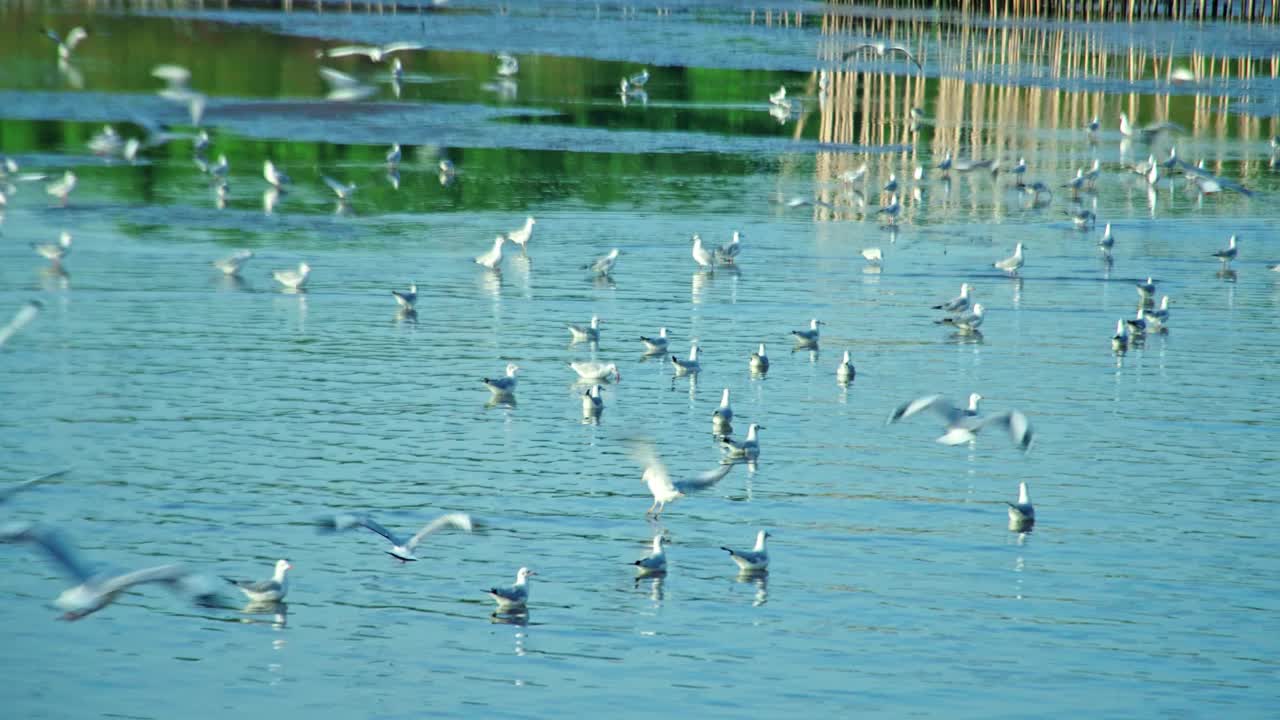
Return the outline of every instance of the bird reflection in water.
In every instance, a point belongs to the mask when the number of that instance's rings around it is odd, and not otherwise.
[[[754,607],[759,607],[765,604],[768,600],[768,571],[741,571],[734,580],[741,584],[750,584],[755,586],[755,594],[752,603]]]

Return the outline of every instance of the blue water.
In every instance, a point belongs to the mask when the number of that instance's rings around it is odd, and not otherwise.
[[[2,714],[13,717],[376,717],[696,714],[705,717],[783,717],[822,712],[953,717],[1269,717],[1277,699],[1277,496],[1280,273],[1273,204],[1280,182],[1266,166],[1266,127],[1190,128],[1177,147],[1252,187],[1255,197],[1188,195],[1180,179],[1153,194],[1118,168],[1147,149],[1120,145],[1113,118],[1129,96],[1114,78],[1097,148],[1070,124],[1042,118],[1003,128],[952,121],[931,93],[931,123],[913,149],[818,139],[816,99],[784,126],[767,117],[764,97],[782,81],[799,97],[810,74],[756,57],[809,57],[835,41],[810,21],[804,28],[767,26],[729,5],[633,21],[616,10],[589,27],[618,42],[636,26],[655,39],[643,61],[771,72],[706,101],[692,88],[698,73],[656,67],[649,106],[621,108],[612,90],[632,53],[580,42],[591,7],[544,3],[491,23],[483,3],[427,15],[434,33],[480,29],[430,56],[438,64],[474,65],[385,108],[339,108],[315,118],[316,92],[264,97],[207,81],[215,147],[232,155],[231,204],[221,211],[183,141],[149,151],[140,165],[92,158],[80,140],[134,107],[182,116],[146,93],[149,54],[126,80],[109,81],[110,58],[168,26],[170,19],[10,13],[32,67],[54,62],[34,27],[90,21],[104,31],[80,46],[89,87],[76,92],[47,69],[4,81],[0,147],[32,171],[76,169],[83,181],[66,209],[53,206],[38,184],[19,184],[0,223],[0,316],[36,297],[46,310],[0,351],[0,463],[6,483],[68,465],[68,476],[13,498],[0,518],[55,524],[94,562],[125,567],[181,561],[206,574],[265,578],[277,557],[294,563],[287,609],[203,608],[151,586],[78,623],[58,623],[50,603],[68,581],[39,553],[0,545]],[[1066,189],[1040,210],[985,172],[944,181],[931,171],[895,234],[855,217],[834,176],[869,159],[872,188],[985,133],[1056,187],[1096,153],[1106,165],[1094,210],[1118,237],[1112,266],[1065,217]],[[651,438],[677,477],[708,470],[719,461],[709,416],[729,387],[739,428],[761,423],[761,460],[646,521],[649,497],[626,441]],[[280,35],[366,41],[396,39],[390,19],[296,11],[181,14],[182,52]],[[970,446],[942,447],[932,416],[884,426],[895,405],[928,392],[985,395],[985,412],[1025,411],[1037,435],[1026,456],[994,430]],[[371,532],[318,536],[312,519],[339,510],[363,511],[406,533],[445,510],[471,512],[478,531],[430,537],[415,564],[396,564]],[[481,90],[497,50],[518,49],[525,15],[578,40],[522,57],[521,96],[507,106]],[[1150,275],[1174,301],[1169,331],[1118,357],[1109,348],[1116,319],[1134,314],[1135,282]],[[569,360],[617,362],[624,379],[607,387],[602,421],[585,424]],[[951,336],[931,309],[969,281],[989,312],[980,338]],[[673,378],[669,361],[643,358],[639,338],[666,326],[680,355],[696,339],[705,351],[698,379]],[[511,582],[522,564],[536,570],[527,619],[496,621],[484,588]],[[304,66],[314,46],[256,42],[262,56],[219,55],[218,71],[251,77],[266,61]],[[526,258],[510,247],[501,274],[487,273],[470,260],[531,213],[538,221]],[[738,269],[699,272],[689,255],[689,235],[725,243],[734,229],[745,235]],[[743,579],[720,547],[749,545],[760,528],[771,530],[771,573]],[[258,167],[272,154],[299,185],[266,215]],[[632,567],[658,531],[670,535],[668,576],[637,581]],[[1039,520],[1032,533],[1009,532],[1005,510],[1022,480],[1029,483]],[[515,404],[493,405],[481,381],[510,363],[523,367]],[[65,228],[76,238],[60,275],[29,249]],[[281,293],[269,273],[307,260],[314,269],[305,294]],[[223,279],[208,263],[242,246],[256,251],[240,283]],[[360,184],[352,214],[337,215],[320,173]],[[754,42],[758,55],[720,57],[697,43],[730,34]],[[394,138],[411,144],[395,191],[379,159]],[[595,315],[605,320],[599,345],[572,344],[565,326]],[[579,267],[616,246],[623,251],[610,281],[593,280]],[[418,321],[398,318],[389,290],[419,284]],[[792,351],[789,332],[825,320],[820,352]],[[1028,251],[1019,280],[989,267],[1021,240]],[[539,89],[573,67],[585,78],[576,97]],[[1230,275],[1210,255],[1235,232],[1243,249]],[[765,379],[749,376],[747,357],[764,341],[773,364]],[[602,115],[525,125],[510,118],[558,116],[586,103]],[[461,168],[453,185],[439,184],[434,159],[443,152]],[[841,210],[785,207],[791,196],[832,198]],[[834,370],[848,348],[858,379],[842,389]],[[881,246],[885,268],[868,272],[859,250]],[[1267,28],[1251,34],[1274,53],[1280,36]],[[418,118],[441,126],[433,148]]]

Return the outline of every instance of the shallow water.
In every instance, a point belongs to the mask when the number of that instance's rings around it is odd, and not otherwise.
[[[779,716],[816,711],[952,716],[1268,716],[1276,700],[1278,555],[1275,544],[1280,278],[1274,228],[1280,180],[1267,165],[1277,97],[1273,78],[1234,71],[1189,89],[1120,71],[1130,37],[1124,26],[1026,26],[1027,42],[1098,43],[1072,63],[1111,62],[1104,74],[1044,72],[1039,60],[984,66],[957,23],[875,24],[875,34],[924,38],[923,82],[894,62],[838,75],[832,101],[817,102],[815,69],[867,31],[823,31],[822,5],[800,4],[800,23],[718,2],[670,13],[546,2],[510,8],[471,2],[421,16],[249,11],[78,15],[0,9],[0,148],[29,170],[81,176],[68,208],[55,207],[37,183],[18,183],[0,225],[0,310],[41,298],[46,311],[0,352],[0,452],[7,482],[70,464],[69,476],[13,499],[4,517],[58,524],[94,561],[122,566],[179,559],[214,575],[264,577],[279,556],[295,563],[287,614],[195,608],[152,586],[77,624],[51,621],[63,577],[39,554],[0,547],[3,704],[14,717],[332,716],[647,714],[667,706],[710,717]],[[231,160],[230,203],[221,210],[185,139],[148,149],[136,164],[93,157],[84,144],[108,120],[131,136],[141,115],[181,124],[186,110],[156,97],[149,68],[164,61],[191,65],[218,152]],[[648,523],[649,498],[625,441],[651,437],[677,476],[716,466],[710,415],[727,386],[739,421],[761,423],[762,459]],[[892,234],[858,215],[835,177],[868,160],[872,188],[950,151],[1012,163],[1019,155],[1058,195],[1041,209],[986,173],[906,183],[902,229]],[[1153,192],[1118,168],[1148,152],[1114,130],[1119,110],[1185,125],[1177,150],[1255,192],[1196,197],[1178,180]],[[941,447],[933,418],[883,425],[897,403],[928,392],[984,394],[986,412],[1020,408],[1032,417],[1037,441],[1025,457],[995,432],[966,447]],[[313,52],[334,44],[404,38],[443,48],[409,55],[399,100],[385,82],[368,102],[326,104]],[[478,532],[431,537],[416,564],[396,565],[371,533],[317,537],[310,520],[338,509],[363,510],[406,532],[444,510],[472,512]],[[1116,319],[1133,315],[1136,281],[1150,275],[1174,301],[1170,331],[1117,358],[1108,347]],[[1066,218],[1066,180],[1096,155],[1105,165],[1094,210],[1118,237],[1112,266]],[[970,281],[990,312],[980,338],[951,336],[929,308]],[[570,359],[618,362],[624,380],[606,387],[602,422],[584,424]],[[511,582],[521,564],[537,570],[527,624],[494,623],[483,588]],[[694,382],[643,356],[638,337],[668,326],[676,353],[699,340],[705,369]],[[79,24],[94,32],[75,54],[84,89],[71,87],[37,28]],[[538,220],[527,258],[510,252],[501,273],[486,273],[470,260],[531,213]],[[691,232],[719,245],[736,229],[745,236],[738,270],[697,271],[688,254]],[[719,545],[749,545],[759,527],[773,532],[768,578],[740,578]],[[1227,28],[1245,40],[1222,49],[1262,67],[1280,50],[1280,31]],[[669,534],[670,576],[636,582],[631,566],[658,530]],[[512,361],[522,366],[517,403],[492,406],[481,382]],[[265,214],[259,166],[270,155],[298,185]],[[1028,481],[1040,520],[1032,533],[1010,533],[1004,507]],[[67,229],[76,237],[63,274],[54,273],[28,248]],[[514,97],[493,92],[496,51],[516,52],[522,64]],[[306,293],[280,293],[269,272],[305,260],[315,268]],[[222,279],[208,263],[238,247],[256,251],[240,283]],[[617,79],[650,64],[649,102],[619,103]],[[605,320],[599,345],[570,345],[566,325],[595,315]],[[595,281],[579,267],[614,246],[623,251],[611,281]],[[785,82],[799,107],[783,125],[768,114],[766,95]],[[824,319],[821,352],[792,351],[788,332]],[[322,173],[359,185],[351,211],[337,214]],[[418,320],[398,318],[389,291],[417,281]],[[1029,258],[1019,280],[989,267],[1021,240]],[[406,144],[398,188],[387,179],[381,156],[393,140]],[[1233,276],[1209,256],[1234,232],[1242,238]],[[1214,45],[1198,27],[1174,57],[1191,63]],[[766,341],[773,366],[764,379],[749,376],[746,357]],[[841,389],[833,373],[845,348],[857,364],[857,381]],[[332,65],[382,82],[383,69],[346,58]],[[1077,126],[1097,111],[1107,127],[1093,146]],[[902,116],[918,103],[931,119],[914,137]],[[1144,25],[1130,42],[1137,53],[1163,50]],[[883,247],[884,271],[867,272],[860,249]],[[459,175],[444,185],[434,166],[441,155],[457,163]],[[793,196],[829,200],[836,209],[784,206]],[[827,21],[859,19],[842,6]]]

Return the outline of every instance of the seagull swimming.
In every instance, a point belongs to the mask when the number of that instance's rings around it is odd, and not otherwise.
[[[227,577],[223,579],[239,588],[253,603],[272,603],[282,601],[288,591],[288,581],[285,573],[294,568],[287,559],[281,559],[276,562],[273,575],[270,579],[257,581],[247,580],[239,580]]]
[[[399,52],[424,49],[423,44],[401,41],[379,46],[365,46],[353,45],[336,47],[316,54],[319,56],[326,56],[330,58],[335,58],[359,55],[364,56],[374,63],[380,63],[388,56],[394,53]]]
[[[263,177],[268,183],[278,190],[283,190],[285,186],[292,184],[291,178],[285,173],[277,168],[271,160],[266,159],[263,165]]]
[[[60,263],[70,252],[72,241],[72,235],[68,232],[64,231],[59,235],[59,240],[55,243],[33,243],[31,246],[37,254],[49,260],[56,265]]]
[[[474,258],[475,263],[491,270],[496,269],[501,263],[503,255],[502,250],[502,246],[506,239],[505,235],[499,235],[494,239],[492,248],[487,252]]]
[[[919,69],[923,70],[921,64],[905,45],[897,44],[892,44],[881,41],[863,42],[842,53],[842,61],[846,61],[857,54],[869,51],[879,59],[884,59],[894,54],[900,54],[904,56]]]
[[[390,542],[393,547],[383,552],[403,562],[415,561],[419,559],[414,554],[414,550],[428,536],[446,528],[455,528],[470,532],[474,529],[471,517],[464,513],[452,513],[439,516],[424,526],[415,535],[406,538],[395,534],[365,514],[340,514],[319,519],[316,523],[322,532],[336,532],[358,527],[363,527],[380,535]]]
[[[606,381],[612,376],[617,383],[621,381],[620,371],[614,363],[604,363],[583,361],[567,363],[579,377],[580,381]]]
[[[608,254],[597,259],[593,262],[581,267],[584,269],[588,269],[599,276],[608,276],[611,272],[616,262],[620,252],[618,248],[613,248]]]
[[[699,266],[703,268],[707,268],[713,266],[713,258],[712,253],[703,246],[702,238],[695,232],[692,237],[692,257]]]
[[[395,299],[398,306],[406,310],[413,310],[415,305],[418,293],[416,283],[411,282],[407,291],[391,290],[391,293]]]
[[[251,250],[244,249],[237,251],[226,257],[213,261],[213,266],[222,272],[225,276],[237,276],[245,263],[254,256]]]
[[[729,388],[725,388],[722,393],[721,401],[719,406],[712,414],[713,433],[720,435],[724,435],[732,431],[731,424],[733,417],[733,412],[730,402],[730,392]]]
[[[820,337],[820,333],[819,326],[827,323],[813,317],[808,330],[790,331],[794,337],[797,347],[817,347]]]
[[[769,361],[765,349],[765,344],[761,342],[757,351],[751,354],[749,361],[749,367],[752,373],[763,374],[767,372],[769,368]]]
[[[695,340],[691,345],[688,359],[684,360],[673,354],[669,356],[676,374],[677,375],[697,374],[701,371],[700,362],[700,349]]]
[[[731,241],[714,250],[714,258],[718,263],[725,264],[734,264],[741,249],[741,234],[737,231],[733,231]]]
[[[1011,275],[1017,274],[1024,264],[1024,255],[1023,257],[1024,245],[1021,243],[1017,243],[1013,255],[1007,258],[995,262],[991,265],[997,269],[1004,271]]]
[[[1112,348],[1114,352],[1122,353],[1126,351],[1130,342],[1130,335],[1124,318],[1117,320],[1116,331],[1112,338]]]
[[[1023,480],[1019,485],[1019,496],[1016,503],[1008,503],[1009,529],[1015,531],[1029,530],[1035,523],[1035,511],[1029,496],[1027,483]]]
[[[53,602],[56,607],[63,612],[62,619],[70,621],[78,620],[104,608],[119,598],[122,593],[138,585],[157,582],[164,583],[175,589],[181,589],[192,574],[181,565],[169,564],[155,566],[117,575],[91,569],[80,560],[57,532],[52,529],[23,522],[14,522],[0,527],[0,542],[27,542],[36,544],[78,584],[61,593]]]
[[[662,534],[656,534],[652,542],[652,552],[639,560],[634,561],[633,565],[637,567],[637,573],[641,576],[662,574],[666,572],[667,564],[663,543],[663,538]]]
[[[495,395],[510,395],[516,389],[517,383],[517,373],[521,368],[513,363],[508,363],[505,370],[505,376],[498,378],[483,378],[482,381]]]
[[[743,573],[757,573],[766,571],[769,563],[768,553],[766,547],[766,539],[772,536],[766,531],[762,530],[758,532],[754,548],[750,551],[736,551],[728,547],[722,546],[721,549],[727,551],[732,559],[738,566]]]
[[[1140,301],[1144,304],[1151,304],[1155,290],[1155,285],[1152,277],[1149,276],[1145,282],[1140,282],[1136,284],[1137,291],[1140,297]]]
[[[600,384],[595,384],[588,389],[583,395],[582,402],[583,416],[589,418],[598,418],[601,414],[604,408],[604,404],[602,394],[603,388]]]
[[[655,500],[645,515],[660,516],[665,509],[665,505],[689,494],[711,487],[725,477],[733,467],[733,463],[723,464],[713,470],[702,473],[687,480],[673,481],[666,467],[658,456],[654,447],[649,441],[635,440],[630,443],[632,455],[644,468],[642,479],[647,485]]]
[[[506,234],[507,239],[521,248],[522,253],[526,251],[526,246],[533,233],[533,227],[536,221],[532,216],[527,217],[523,226]]]
[[[1238,256],[1237,235],[1230,235],[1228,247],[1214,252],[1213,256],[1219,259],[1224,267],[1228,267],[1231,261]]]
[[[283,269],[274,271],[273,274],[274,279],[286,288],[295,290],[302,289],[307,281],[311,268],[306,262],[302,262],[298,266],[296,270]]]
[[[972,286],[968,283],[962,283],[960,290],[960,294],[956,297],[944,303],[933,306],[933,309],[941,310],[951,313],[962,313],[968,310],[971,304],[971,296]]]
[[[577,342],[589,341],[594,342],[599,340],[599,326],[602,321],[598,316],[593,315],[589,326],[582,326],[574,324],[568,324],[567,327],[574,341]]]
[[[646,349],[646,354],[650,355],[661,354],[667,352],[668,342],[667,329],[661,326],[657,337],[640,336],[640,340],[644,345]]]
[[[730,459],[744,459],[751,463],[758,459],[760,450],[757,434],[762,427],[755,423],[751,423],[748,427],[746,438],[741,441],[736,441],[729,437],[721,438],[721,448]]]
[[[29,300],[17,311],[7,324],[0,328],[0,347],[3,347],[10,338],[35,319],[35,318],[43,308],[43,304],[38,300]],[[3,502],[4,493],[0,493],[0,502]]]
[[[1109,255],[1114,245],[1114,238],[1112,232],[1112,227],[1110,223],[1107,223],[1104,228],[1104,232],[1102,238],[1097,242],[1097,246],[1105,253]]]
[[[965,410],[956,407],[941,395],[934,394],[917,398],[901,405],[895,409],[886,422],[891,424],[910,417],[924,410],[930,410],[943,417],[946,432],[935,440],[941,444],[956,445],[974,440],[977,433],[988,425],[1002,425],[1007,429],[1013,442],[1025,452],[1030,448],[1034,435],[1026,416],[1017,410],[983,418],[971,415]]]
[[[856,375],[856,370],[854,364],[852,363],[849,351],[845,349],[842,360],[836,371],[836,375],[838,383],[846,385],[853,381]]]
[[[934,324],[945,324],[953,326],[962,333],[971,333],[977,331],[985,316],[985,307],[980,303],[975,303],[970,310],[937,320]]]
[[[1169,318],[1169,310],[1170,298],[1166,295],[1162,297],[1159,309],[1150,310],[1143,309],[1143,318],[1147,323],[1149,328],[1154,332],[1166,332],[1165,325]]]
[[[518,572],[516,581],[513,585],[506,587],[494,587],[485,591],[496,601],[499,612],[515,612],[524,611],[527,607],[529,589],[528,584],[528,579],[537,574],[525,567],[521,567]]]

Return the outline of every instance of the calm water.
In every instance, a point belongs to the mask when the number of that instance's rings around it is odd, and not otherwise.
[[[127,565],[180,559],[211,574],[264,577],[279,556],[295,563],[286,615],[194,608],[153,587],[77,624],[55,623],[49,602],[65,584],[56,569],[27,548],[0,547],[2,714],[13,717],[222,717],[234,711],[299,717],[648,715],[667,707],[708,717],[777,717],[824,711],[955,717],[1271,716],[1279,695],[1277,499],[1280,274],[1274,230],[1280,179],[1266,165],[1280,87],[1261,67],[1280,51],[1280,31],[1232,28],[1231,71],[1186,89],[1128,73],[1127,53],[1168,52],[1167,27],[1017,25],[1028,41],[995,67],[976,57],[993,32],[949,23],[860,26],[853,10],[804,5],[802,19],[712,3],[672,12],[572,3],[519,4],[504,15],[482,2],[419,15],[297,12],[213,11],[135,16],[0,10],[0,148],[30,171],[79,173],[70,208],[53,207],[39,184],[19,184],[0,223],[0,311],[36,296],[47,310],[0,353],[0,453],[6,482],[71,464],[69,477],[14,499],[3,516],[58,524],[97,563]],[[1095,208],[1118,236],[1112,267],[1067,220],[1065,189],[1044,209],[983,174],[942,181],[931,172],[895,237],[857,216],[834,176],[868,159],[872,188],[950,150],[963,156],[1027,158],[1031,177],[1058,186],[1096,155],[1106,166]],[[141,115],[181,124],[185,111],[155,96],[150,67],[164,61],[192,66],[195,86],[210,95],[206,122],[232,166],[230,204],[220,209],[185,140],[149,149],[136,164],[94,158],[84,144],[107,121],[136,136]],[[739,422],[763,424],[759,465],[738,467],[713,491],[674,503],[657,526],[642,516],[651,501],[623,441],[652,437],[676,475],[707,470],[718,461],[709,416],[728,386]],[[1178,154],[1248,184],[1255,197],[1187,195],[1180,179],[1149,193],[1117,168],[1149,151],[1119,143],[1118,111],[1184,124]],[[883,426],[895,404],[927,392],[985,394],[987,410],[1024,409],[1039,434],[1026,457],[995,433],[968,447],[940,447],[932,417]],[[418,40],[438,49],[409,54],[399,100],[378,67],[347,58],[330,64],[382,84],[367,102],[326,104],[313,53],[336,43]],[[309,520],[333,509],[363,510],[405,531],[446,510],[470,511],[484,528],[430,539],[418,564],[395,565],[368,532],[318,538]],[[815,70],[858,38],[894,34],[925,50],[923,82],[896,62],[838,75],[833,101],[818,105]],[[1134,281],[1151,275],[1174,301],[1170,332],[1119,358],[1108,347],[1116,319],[1134,313]],[[607,388],[602,422],[584,425],[570,359],[618,362],[624,381]],[[931,321],[966,280],[989,309],[980,342],[959,341]],[[521,564],[536,570],[527,625],[494,623],[484,588],[510,582]],[[704,373],[672,380],[669,362],[642,358],[638,337],[665,325],[678,353],[701,341]],[[530,213],[539,220],[526,258],[509,256],[500,275],[470,261]],[[746,236],[738,271],[695,272],[688,236],[724,243],[735,228]],[[749,545],[758,527],[772,530],[768,579],[740,579],[719,545]],[[36,30],[85,23],[93,34],[76,52],[79,90]],[[669,533],[670,576],[635,582],[631,567],[659,528]],[[481,382],[511,360],[523,366],[517,405],[491,407]],[[266,215],[259,167],[268,155],[292,173],[298,186]],[[1099,74],[1048,71],[1032,46],[1059,38],[1076,65],[1111,59]],[[1028,480],[1040,519],[1032,534],[1009,533],[1004,507]],[[76,237],[62,276],[29,250],[65,228]],[[306,294],[280,293],[269,272],[305,260],[315,268]],[[241,284],[223,280],[208,263],[238,247],[255,250]],[[617,80],[650,65],[649,102],[619,103]],[[351,214],[336,214],[322,173],[360,185]],[[623,251],[611,282],[594,281],[578,267],[614,246]],[[788,331],[826,320],[820,353],[792,352]],[[1216,44],[1212,29],[1190,29],[1175,61],[1190,64]],[[766,95],[785,82],[800,107],[784,124],[769,116]],[[418,322],[398,319],[389,289],[420,285]],[[565,323],[605,319],[599,346],[570,345]],[[515,89],[498,92],[495,53],[507,49],[522,62]],[[1029,248],[1021,280],[990,269],[1019,240]],[[1224,277],[1209,253],[1241,235],[1237,275]],[[393,140],[406,144],[398,190],[386,178],[381,155]],[[774,365],[765,380],[749,377],[746,357],[765,341]],[[909,106],[923,105],[932,119],[914,139],[901,127]],[[841,389],[833,374],[845,348],[859,368],[856,383]],[[1096,111],[1107,126],[1095,148],[1076,127]],[[837,210],[783,207],[790,196],[827,198]],[[860,249],[884,248],[884,272],[866,272]],[[443,154],[460,168],[443,186],[434,167]]]

